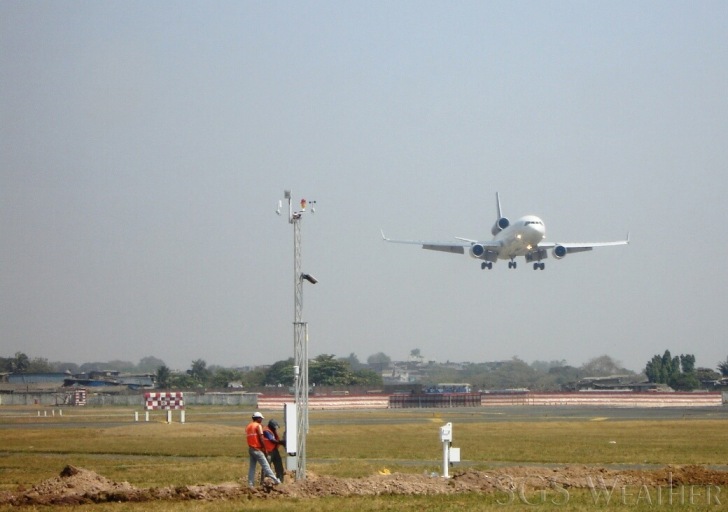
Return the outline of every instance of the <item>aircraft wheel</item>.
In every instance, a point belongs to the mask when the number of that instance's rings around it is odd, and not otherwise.
[[[541,262],[540,265],[540,270],[544,270],[545,268],[545,263]]]
[[[483,269],[483,270],[487,268],[487,264],[486,262],[482,262],[481,265],[481,269]]]
[[[534,263],[533,266],[533,270],[538,270],[540,267],[539,263]]]

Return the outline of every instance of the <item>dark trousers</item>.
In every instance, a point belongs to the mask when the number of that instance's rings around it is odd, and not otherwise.
[[[285,475],[285,472],[281,455],[279,450],[277,448],[268,454],[268,459],[277,477],[282,483]]]

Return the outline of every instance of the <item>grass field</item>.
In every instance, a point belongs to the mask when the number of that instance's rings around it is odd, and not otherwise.
[[[368,476],[385,467],[392,472],[417,473],[440,471],[443,446],[439,443],[439,427],[449,420],[454,424],[454,445],[460,447],[464,466],[485,469],[497,464],[522,465],[534,464],[635,465],[698,464],[719,466],[728,463],[725,420],[603,421],[598,418],[581,418],[558,421],[489,421],[464,410],[410,410],[354,412],[310,411],[311,430],[308,436],[308,470],[316,474],[344,477]],[[248,416],[225,408],[187,409],[187,424],[166,424],[159,415],[148,423],[132,421],[133,412],[114,408],[101,409],[65,410],[63,417],[37,419],[30,410],[0,416],[0,491],[16,490],[19,485],[28,488],[42,480],[55,476],[67,463],[88,469],[115,481],[126,481],[141,488],[241,481],[248,468],[243,429]],[[243,502],[169,502],[104,504],[62,508],[66,510],[227,510],[325,511],[330,510],[478,510],[515,509],[524,504],[504,505],[483,494],[464,494],[453,496],[386,496],[305,500],[255,500]],[[587,493],[575,492],[568,505],[548,502],[527,506],[531,509],[590,510],[595,508]],[[597,506],[607,510],[640,510],[643,505],[614,504]],[[686,509],[700,511],[701,507],[687,504]],[[681,510],[681,506],[671,505],[670,510]]]

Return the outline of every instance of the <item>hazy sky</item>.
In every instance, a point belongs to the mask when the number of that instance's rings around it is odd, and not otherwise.
[[[0,357],[22,352],[56,361],[138,360],[150,354],[181,370],[197,359],[226,366],[270,363],[293,356],[293,228],[275,209],[285,190],[318,203],[317,213],[303,218],[302,268],[319,278],[315,287],[305,282],[303,319],[309,323],[310,354],[357,355],[363,361],[378,351],[403,360],[417,347],[425,358],[443,361],[562,360],[577,366],[605,352],[635,371],[663,350],[695,354],[698,366],[714,367],[728,356],[727,331],[728,240],[719,228],[728,215],[728,3],[721,1],[256,2],[15,1],[0,1]],[[540,215],[550,241],[618,240],[630,232],[632,244],[547,260],[545,271],[534,272],[524,261],[513,271],[503,261],[483,272],[477,259],[382,242],[380,228],[392,237],[421,239],[490,238],[498,190],[507,216]]]

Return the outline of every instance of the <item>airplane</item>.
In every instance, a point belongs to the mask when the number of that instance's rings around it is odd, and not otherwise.
[[[568,254],[589,251],[596,247],[627,245],[629,241],[629,233],[625,240],[606,242],[580,243],[563,243],[545,242],[545,224],[538,216],[527,215],[512,223],[502,213],[499,195],[496,191],[497,219],[491,230],[494,239],[487,241],[481,241],[455,237],[459,242],[440,242],[409,240],[398,240],[387,238],[382,230],[382,237],[386,242],[422,245],[423,249],[462,254],[467,250],[471,257],[482,260],[480,269],[492,269],[493,263],[500,259],[509,260],[509,269],[517,268],[516,256],[524,256],[527,263],[533,262],[533,270],[545,270],[545,264],[542,260],[546,259],[550,249],[553,258],[560,260]]]

